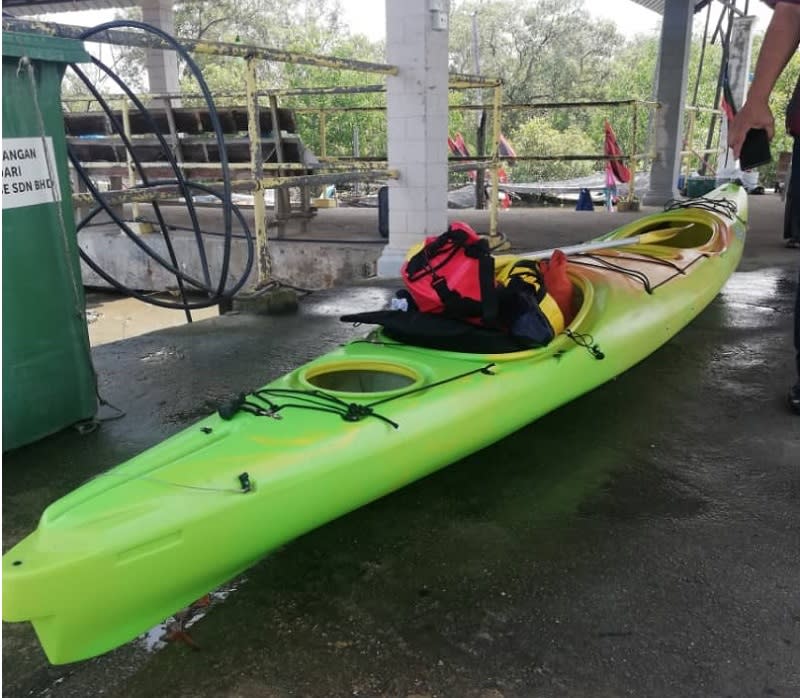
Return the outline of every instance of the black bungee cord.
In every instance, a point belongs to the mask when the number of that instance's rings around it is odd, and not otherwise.
[[[438,387],[477,374],[491,376],[496,363],[490,362],[478,368],[473,369],[424,385],[394,394],[366,403],[352,401],[348,402],[335,395],[319,390],[305,390],[285,388],[263,388],[247,393],[241,393],[236,397],[219,405],[217,412],[222,419],[229,421],[239,412],[245,412],[257,416],[263,416],[281,419],[280,411],[289,408],[307,409],[335,414],[345,421],[357,422],[367,417],[374,417],[398,430],[400,425],[387,417],[374,411],[374,407]],[[248,401],[251,396],[260,400],[265,404],[266,408]],[[294,399],[299,402],[285,402],[281,404],[275,401],[280,398]]]

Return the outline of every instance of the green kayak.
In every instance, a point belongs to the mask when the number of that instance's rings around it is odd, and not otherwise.
[[[37,529],[3,556],[3,620],[31,622],[51,663],[67,663],[92,657],[127,642],[243,571],[285,542],[493,443],[541,416],[608,381],[654,352],[706,307],[736,268],[743,250],[747,212],[746,192],[732,183],[689,205],[639,219],[601,238],[618,241],[667,228],[678,232],[663,241],[569,256],[568,271],[581,305],[569,327],[544,348],[493,354],[444,351],[396,342],[379,329],[291,372],[154,447],[100,475],[46,508]],[[414,444],[414,457],[409,459],[407,445]]]

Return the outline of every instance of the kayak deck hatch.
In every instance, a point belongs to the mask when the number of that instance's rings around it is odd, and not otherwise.
[[[342,361],[340,362],[327,362],[323,365],[313,366],[302,372],[299,378],[300,384],[305,384],[312,389],[320,389],[329,392],[352,395],[373,394],[386,394],[421,387],[424,378],[415,370],[404,364],[393,362],[355,361]]]

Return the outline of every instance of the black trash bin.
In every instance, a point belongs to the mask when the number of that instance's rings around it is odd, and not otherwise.
[[[378,189],[378,226],[379,234],[384,238],[389,238],[389,190],[388,186],[383,186]]]

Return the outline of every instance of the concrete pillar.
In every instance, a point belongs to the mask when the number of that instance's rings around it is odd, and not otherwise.
[[[153,49],[146,49],[145,63],[148,74],[149,89],[150,93],[179,93],[178,63],[177,54],[173,51],[165,51]],[[169,34],[174,34],[174,12],[171,0],[142,0],[141,4],[142,12],[142,21],[156,27]]]
[[[745,101],[750,79],[750,68],[753,39],[753,29],[757,18],[753,16],[734,17],[729,45],[728,66],[728,77],[734,108],[738,110],[742,107]],[[734,160],[732,152],[727,146],[727,119],[721,117],[718,162],[718,174],[723,177],[736,178],[742,174],[738,164],[738,160]]]
[[[753,16],[734,17],[729,48],[728,67],[728,76],[732,94],[737,110],[741,108],[745,100],[750,80],[750,68],[753,39],[753,30],[757,17]]]
[[[389,241],[377,265],[378,276],[398,277],[407,249],[428,235],[437,235],[446,230],[447,222],[448,55],[448,0],[386,0],[387,43],[386,61],[399,68],[399,75],[387,78],[388,157],[389,167],[399,170],[400,178],[389,183]]]
[[[662,205],[677,194],[677,182],[680,166],[680,155],[683,145],[683,124],[694,6],[694,0],[665,0],[660,45],[657,100],[662,106],[657,111],[655,122],[655,140],[656,158],[651,167],[649,188],[642,200],[649,205]]]

